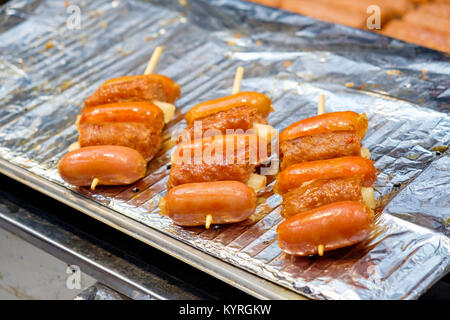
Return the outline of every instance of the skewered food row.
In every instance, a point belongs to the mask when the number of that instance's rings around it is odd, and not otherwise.
[[[280,132],[280,152],[282,159],[281,166],[283,170],[278,176],[275,189],[283,198],[283,208],[281,214],[286,219],[277,228],[279,246],[285,253],[301,256],[316,254],[323,255],[324,251],[332,250],[355,244],[367,238],[373,227],[374,192],[372,186],[376,179],[376,171],[367,149],[362,148],[361,142],[368,127],[367,115],[346,111],[344,112],[324,113],[314,117],[298,121]],[[322,104],[319,108],[319,113],[325,112]]]
[[[80,115],[76,122],[79,133],[79,140],[61,160],[58,165],[58,170],[62,178],[69,183],[78,186],[90,186],[92,190],[98,185],[118,185],[131,184],[144,176],[147,162],[151,160],[161,148],[162,140],[162,131],[165,124],[173,117],[175,109],[173,103],[180,95],[179,86],[170,78],[152,73],[162,49],[158,47],[153,54],[145,75],[129,76],[111,79],[102,84],[91,96],[86,99]]]
[[[161,214],[171,217],[176,224],[184,226],[204,225],[207,229],[212,224],[219,224],[243,221],[256,211],[256,192],[266,186],[266,177],[254,173],[256,167],[268,158],[259,156],[259,147],[266,148],[267,142],[254,134],[231,134],[211,137],[186,142],[179,145],[172,159],[172,164],[168,182],[168,195],[160,202]],[[196,160],[195,149],[199,150],[200,158]],[[208,154],[207,149],[214,151]],[[246,205],[238,205],[244,201]]]
[[[267,138],[271,139],[274,129],[267,124],[266,117],[273,110],[270,99],[265,95],[255,92],[234,93],[230,96],[201,103],[195,106],[186,113],[187,128],[181,135],[180,141],[171,159],[172,163],[168,181],[168,194],[160,201],[161,214],[169,216],[176,224],[184,226],[194,226],[205,225],[206,229],[212,224],[229,223],[243,221],[256,211],[256,191],[266,186],[266,177],[255,174],[255,168],[266,161],[270,153]],[[235,88],[239,86],[241,80],[238,76],[235,81]],[[229,133],[237,131],[241,133]]]
[[[367,117],[351,111],[324,114],[324,99],[320,99],[318,116],[299,121],[288,127],[280,134],[281,166],[283,170],[278,177],[275,189],[283,198],[282,216],[287,219],[278,226],[279,246],[288,254],[309,255],[350,245],[365,239],[373,226],[374,195],[371,187],[376,179],[376,171],[372,161],[361,156],[371,156],[361,143],[368,126]],[[168,181],[168,193],[160,202],[161,214],[168,216],[177,224],[183,226],[195,226],[238,222],[246,219],[254,213],[256,208],[256,192],[266,186],[266,177],[256,174],[255,168],[266,162],[270,155],[269,143],[275,135],[274,129],[267,124],[266,117],[273,109],[269,97],[256,92],[237,92],[230,96],[202,103],[192,108],[186,115],[187,127],[181,135],[176,149],[171,159],[172,163]],[[109,80],[87,99],[77,123],[80,136],[77,148],[63,157],[58,166],[59,171],[64,180],[77,186],[118,185],[133,183],[145,175],[147,162],[151,160],[160,148],[162,128],[174,113],[173,101],[179,96],[179,87],[171,80],[163,76],[143,75]],[[240,87],[240,80],[237,76],[234,87]]]
[[[450,2],[446,0],[399,0],[393,1],[383,0],[268,0],[246,0],[273,7],[279,8],[325,21],[349,26],[355,28],[379,32],[385,35],[441,51],[450,53],[450,30],[448,21],[450,9]],[[372,22],[371,18],[375,11],[367,10],[374,5],[379,7],[381,30],[368,28],[368,20]]]

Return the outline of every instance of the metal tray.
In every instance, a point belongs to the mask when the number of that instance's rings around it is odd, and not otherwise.
[[[450,119],[448,115],[450,63],[447,55],[381,36],[235,0],[193,1],[71,1],[68,5],[56,0],[16,1],[12,0],[0,12],[0,171],[105,223],[217,277],[259,298],[278,299],[310,297],[320,299],[415,299],[449,270],[449,163]],[[295,258],[283,254],[277,246],[275,229],[280,220],[280,197],[267,190],[266,201],[247,222],[207,230],[174,226],[169,219],[158,215],[157,201],[165,192],[170,154],[174,147],[170,134],[184,127],[183,114],[197,102],[229,94],[237,65],[243,65],[246,71],[241,90],[263,91],[274,100],[275,112],[270,115],[269,122],[278,129],[315,113],[318,93],[324,93],[327,98],[327,111],[350,110],[368,113],[370,125],[364,144],[369,148],[380,172],[376,187],[382,210],[377,222],[377,230],[369,240],[356,246],[332,252],[319,259]],[[56,171],[57,162],[77,136],[74,122],[85,97],[108,78],[142,72],[153,49],[158,45],[167,46],[156,71],[171,77],[182,85],[182,97],[177,102],[177,115],[164,132],[166,140],[163,149],[149,165],[148,175],[134,186],[102,188],[92,192],[86,188],[75,188],[63,183]],[[81,14],[80,30],[67,23],[78,9]]]

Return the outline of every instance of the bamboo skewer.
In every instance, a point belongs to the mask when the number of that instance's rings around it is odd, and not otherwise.
[[[145,70],[144,75],[148,75],[153,73],[156,67],[160,57],[165,47],[161,46],[157,46],[154,50]],[[164,123],[168,123],[173,117],[175,113],[175,107],[173,104],[161,101],[153,100],[152,102],[156,105],[163,111],[164,115]]]
[[[164,49],[164,47],[163,46],[159,46],[157,47],[156,47],[149,61],[145,70],[144,75],[152,74],[154,71],[161,55]]]
[[[99,179],[98,178],[94,178],[91,184],[91,190],[95,190],[95,189],[99,182]]]
[[[318,254],[319,256],[323,256],[324,250],[324,245],[319,245],[318,248]]]
[[[212,221],[212,215],[210,214],[208,214],[206,218],[205,227],[207,229],[209,229]]]
[[[239,66],[236,71],[235,77],[233,85],[232,94],[236,94],[240,91],[242,79],[243,79],[244,72],[244,68],[241,66]]]
[[[318,115],[321,115],[325,113],[325,96],[322,94],[319,95],[318,110]]]

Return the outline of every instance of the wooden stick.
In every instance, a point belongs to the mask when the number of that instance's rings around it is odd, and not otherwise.
[[[319,256],[323,256],[324,250],[324,245],[319,245],[318,248],[318,254]]]
[[[242,79],[243,79],[244,72],[244,68],[241,66],[237,68],[233,85],[232,94],[236,94],[240,91]]]
[[[98,178],[94,178],[91,184],[91,190],[95,190],[95,189],[99,182],[99,179]]]
[[[164,48],[163,46],[159,46],[155,48],[151,57],[145,70],[144,75],[152,74],[155,69],[158,62],[160,56]]]
[[[325,96],[322,94],[319,95],[318,110],[318,115],[324,114],[325,112]]]
[[[210,214],[208,214],[206,218],[205,227],[207,229],[209,229],[212,221],[212,215]]]

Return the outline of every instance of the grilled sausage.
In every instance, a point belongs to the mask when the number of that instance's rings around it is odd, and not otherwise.
[[[240,182],[234,181],[217,181],[215,182],[193,183],[180,185],[173,188],[167,194],[160,202],[161,214],[165,215],[171,218],[175,224],[183,226],[196,226],[205,225],[208,215],[212,216],[211,224],[221,224],[238,222],[246,219],[255,212],[256,204],[256,195],[254,191],[246,185]]]
[[[145,75],[127,76],[111,79],[102,84],[91,96],[86,99],[83,110],[90,107],[98,105],[116,103],[116,102],[139,101],[149,101],[156,100],[164,102],[173,103],[180,95],[180,89],[178,84],[166,76],[154,74]]]
[[[342,112],[331,112],[301,120],[290,125],[281,132],[279,138],[280,143],[284,141],[295,139],[301,137],[333,132],[354,131],[358,137],[363,138],[368,127],[368,120],[366,114],[360,114],[350,111],[344,111]]]
[[[178,145],[177,149],[172,156],[172,163],[178,164],[186,162],[192,162],[196,159],[196,162],[216,163],[220,162],[225,164],[230,163],[243,163],[249,161],[255,164],[265,161],[270,154],[270,150],[264,148],[268,148],[266,140],[254,134],[229,134],[225,135],[214,136],[196,140],[184,142]]]
[[[267,124],[266,116],[273,110],[270,99],[266,95],[256,92],[241,92],[236,94],[214,100],[201,103],[195,106],[187,112],[186,116],[187,128],[182,134],[179,141],[187,141],[220,134],[227,134],[231,131],[244,133],[253,128],[255,124]]]
[[[265,117],[273,110],[271,104],[270,98],[263,94],[256,92],[239,92],[239,93],[229,96],[201,103],[195,106],[188,111],[185,116],[188,127],[191,126],[195,120],[199,120],[217,113],[244,106],[256,108],[258,113]]]
[[[339,158],[306,162],[293,165],[284,170],[279,174],[275,188],[276,192],[283,194],[289,190],[301,186],[310,181],[315,180],[342,178],[356,176],[361,178],[361,185],[364,187],[369,187],[376,181],[376,170],[373,164],[374,162],[371,160],[360,157],[347,156]]]
[[[146,162],[140,153],[133,149],[127,147],[107,145],[102,146],[94,146],[82,148],[70,152],[63,157],[58,164],[58,171],[63,180],[75,186],[90,186],[95,178],[98,179],[98,185],[123,185],[130,184],[145,176],[146,170]]]
[[[320,256],[323,252],[353,245],[366,239],[370,234],[374,225],[374,216],[371,210],[358,202],[346,201],[334,203],[319,207],[315,209],[292,216],[281,223],[277,228],[279,246],[285,253],[300,256],[306,256],[319,253]]]
[[[172,165],[168,182],[168,189],[181,184],[196,182],[203,182],[227,180],[234,180],[246,183],[254,171],[255,166],[267,160],[270,150],[263,150],[268,147],[265,140],[255,135],[233,134],[230,135],[210,137],[197,140],[189,141],[179,144],[172,157]]]
[[[81,113],[80,124],[86,123],[95,124],[100,124],[106,122],[116,122],[145,123],[151,126],[156,131],[161,132],[164,126],[164,115],[160,108],[150,102],[139,101],[141,102],[125,102],[101,105],[90,108]]]
[[[314,135],[302,136],[292,140],[286,140],[280,143],[280,154],[282,161],[280,166],[282,170],[294,164],[310,161],[319,160],[324,160],[346,156],[360,156],[362,145],[361,138],[353,131],[340,131],[336,132],[322,133]]]
[[[164,115],[160,108],[149,102],[124,102],[112,104],[101,105],[90,108],[82,113],[78,126],[80,134],[79,145],[83,147],[95,145],[117,145],[129,147],[135,149],[142,154],[147,161],[151,160],[161,147],[162,141],[161,133],[164,125]]]
[[[280,155],[282,160],[281,165],[282,170],[293,164],[309,161],[318,160],[323,160],[346,156],[358,156],[362,155],[362,141],[368,126],[368,121],[366,115],[349,111],[341,112],[326,113],[321,115],[301,120],[289,126],[280,133]]]
[[[319,180],[314,180],[309,183],[299,187],[291,189],[283,195],[283,206],[281,214],[284,218],[288,218],[292,216],[330,203],[344,201],[355,201],[364,203],[362,192],[361,182],[359,177],[348,177],[344,178]]]

